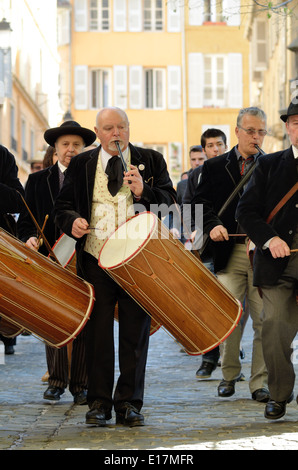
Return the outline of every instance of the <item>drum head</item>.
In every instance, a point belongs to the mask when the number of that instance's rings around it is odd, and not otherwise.
[[[62,266],[65,267],[70,263],[75,254],[75,248],[76,240],[72,238],[65,234],[62,234],[55,244],[52,249],[55,255]]]
[[[157,217],[152,212],[143,212],[133,217],[120,226],[107,240],[103,246],[100,253],[98,263],[104,269],[111,269],[123,264],[133,258],[139,252],[140,248],[144,246],[153,234],[157,221]]]

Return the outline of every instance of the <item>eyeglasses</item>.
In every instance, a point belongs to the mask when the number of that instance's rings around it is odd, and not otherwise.
[[[250,129],[246,129],[240,126],[238,126],[239,128],[243,130],[249,135],[253,135],[258,134],[260,136],[266,136],[267,134],[267,130],[257,130],[249,128]]]

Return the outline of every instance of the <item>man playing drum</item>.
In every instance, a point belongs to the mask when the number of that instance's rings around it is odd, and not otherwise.
[[[144,418],[140,411],[143,404],[144,380],[150,329],[150,317],[98,264],[99,254],[106,238],[123,222],[141,205],[146,210],[151,210],[153,205],[170,207],[176,196],[167,169],[165,160],[161,154],[153,150],[136,147],[129,143],[129,122],[125,112],[117,108],[104,108],[97,114],[95,131],[101,143],[100,147],[77,156],[70,163],[63,188],[55,204],[55,220],[63,232],[77,239],[77,260],[78,274],[94,286],[96,299],[94,308],[86,328],[86,343],[87,369],[89,380],[87,400],[90,408],[86,415],[86,423],[103,427],[110,418],[113,405],[116,413],[116,423],[132,426],[144,425]],[[120,375],[113,395],[114,375],[114,339],[113,335],[115,306],[118,301],[119,315],[119,359]]]
[[[46,216],[50,216],[45,224],[43,233],[48,243],[52,247],[61,234],[59,228],[55,225],[52,215],[53,204],[63,183],[65,172],[72,158],[83,150],[85,146],[92,144],[96,138],[95,132],[80,126],[76,121],[66,121],[58,127],[49,129],[45,132],[44,137],[47,143],[55,148],[59,160],[53,165],[43,170],[30,174],[25,189],[25,198],[28,206],[39,226],[43,227]],[[46,352],[49,377],[48,382],[49,386],[44,394],[44,398],[50,400],[59,400],[67,385],[69,378],[69,370],[67,346],[57,349],[46,345]],[[85,363],[83,333],[73,342],[69,388],[74,397],[74,402],[78,404],[86,404],[87,377]],[[48,250],[44,243],[40,243],[40,238],[30,213],[25,207],[20,216],[18,223],[19,238],[30,248],[47,256]]]

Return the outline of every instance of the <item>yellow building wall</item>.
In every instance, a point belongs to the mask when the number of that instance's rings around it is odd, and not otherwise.
[[[217,54],[242,53],[243,67],[242,73],[243,83],[243,107],[250,107],[250,82],[249,59],[249,43],[244,37],[244,31],[243,27],[211,24],[195,27],[186,25],[185,32],[185,57],[187,58],[189,53],[195,52],[199,52],[203,54]],[[187,108],[187,124],[188,131],[187,135],[189,146],[199,144],[203,126],[207,124],[211,126],[215,126],[226,125],[230,126],[230,136],[229,149],[238,143],[234,131],[236,125],[236,121],[238,113],[240,109],[226,108],[211,108],[191,109]],[[188,83],[188,67],[186,66],[187,76],[186,83]]]

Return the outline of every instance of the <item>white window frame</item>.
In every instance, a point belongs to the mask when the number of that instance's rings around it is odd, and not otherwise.
[[[99,31],[103,32],[106,31],[110,31],[111,15],[110,0],[89,0],[89,7],[88,11],[89,19],[89,30],[97,32]],[[97,13],[97,19],[91,19],[92,13]]]
[[[158,110],[165,109],[166,105],[165,94],[166,88],[165,73],[165,69],[161,68],[144,68],[144,109],[151,109]],[[151,93],[149,98],[150,102],[149,104],[148,101],[147,92]],[[160,84],[159,80],[161,80],[161,90],[158,89]]]
[[[111,78],[111,70],[108,68],[103,68],[100,67],[96,68],[91,68],[89,72],[89,91],[90,89],[89,95],[90,109],[97,109],[105,107],[111,105],[111,93],[112,89]],[[93,97],[94,87],[93,78],[96,74],[96,84],[95,97]],[[105,90],[105,86],[107,86],[107,90]]]
[[[190,53],[188,59],[188,65],[189,69],[188,74],[188,102],[189,108],[200,108],[210,106],[214,107],[239,108],[243,107],[243,75],[242,54],[238,53],[231,53],[223,55],[224,61],[224,89],[225,93],[223,101],[216,98],[206,100],[204,97],[205,83],[204,60],[204,55],[201,53]],[[212,92],[214,97],[217,84],[216,83],[216,78],[212,78],[215,74],[214,65],[211,71],[211,84],[214,89]],[[214,55],[214,57],[218,57],[220,55]],[[209,53],[208,56],[213,57]]]
[[[226,107],[227,95],[226,72],[226,58],[224,55],[214,54],[207,54],[203,56],[204,64],[204,77],[203,100],[203,107],[217,107],[221,108]],[[211,96],[209,97],[206,96],[206,89],[207,87],[211,89]],[[206,68],[206,64],[208,58],[211,64],[211,67],[209,71]],[[222,91],[223,98],[218,98],[218,94],[219,90],[223,90]],[[223,64],[222,69],[219,69],[218,64],[221,60]],[[209,83],[206,81],[207,72],[211,79]],[[222,74],[222,81],[220,84],[220,74]]]
[[[164,14],[165,16],[163,0],[143,0],[143,31],[153,31],[155,32],[164,30]],[[156,4],[159,2],[160,6]],[[161,16],[158,18],[159,14]]]

